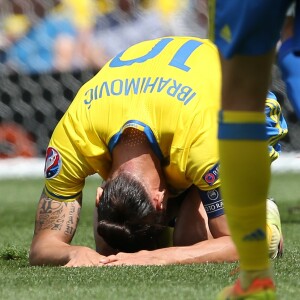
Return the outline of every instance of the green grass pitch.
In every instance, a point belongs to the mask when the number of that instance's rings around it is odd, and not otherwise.
[[[214,300],[217,292],[223,287],[234,281],[237,275],[234,271],[238,264],[211,264],[172,266],[153,266],[89,268],[35,267],[30,267],[28,263],[28,251],[33,233],[34,221],[36,207],[42,188],[42,180],[36,179],[20,179],[16,180],[0,180],[0,299],[31,299],[64,299],[110,299],[143,299],[147,300],[154,299]],[[274,197],[280,209],[285,240],[285,252],[283,258],[274,260],[275,277],[278,289],[279,300],[299,299],[300,289],[300,194],[299,190],[300,174],[293,174],[273,174],[270,191],[270,196]],[[85,187],[82,214],[78,230],[74,239],[73,243],[93,247],[92,219],[96,186],[98,182],[93,178],[89,178]]]

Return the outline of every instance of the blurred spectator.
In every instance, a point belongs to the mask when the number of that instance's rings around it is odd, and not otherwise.
[[[180,13],[186,9],[190,0],[142,0],[145,7],[146,6],[151,7],[158,11],[160,13],[165,24],[169,29],[172,33],[172,35],[179,35],[181,34],[177,34],[177,29],[181,29],[177,27],[177,17]]]
[[[173,35],[190,36],[198,37],[203,38],[208,38],[208,0],[187,0],[186,5],[181,7],[181,9],[177,10],[172,16],[169,20],[170,28]]]
[[[165,23],[172,35],[183,36],[193,36],[203,38],[208,38],[208,0],[142,0],[144,6],[156,8],[160,12]]]
[[[1,71],[4,71],[4,64],[6,63],[7,59],[7,50],[11,45],[13,41],[17,40],[24,35],[27,31],[30,25],[28,18],[22,14],[15,14],[5,18],[6,19],[2,23],[0,34],[0,55]]]
[[[57,71],[62,72],[76,69],[101,68],[110,58],[133,44],[149,39],[170,35],[185,35],[203,37],[207,37],[207,0],[53,0],[49,1],[37,0],[29,0],[25,2],[14,0],[5,3],[7,17],[2,22],[2,37],[0,31],[0,66],[2,71],[5,63],[6,70],[29,74],[50,72]]]
[[[62,10],[68,12],[68,15],[72,21],[77,33],[73,60],[73,64],[76,69],[80,69],[89,68],[91,64],[90,57],[91,45],[90,43],[92,36],[93,29],[95,25],[97,15],[99,14],[99,10],[97,10],[97,0],[61,0],[62,4]]]
[[[7,59],[6,64],[10,70],[30,74],[48,72],[54,70],[68,69],[71,63],[72,51],[74,44],[76,32],[70,21],[60,14],[50,13],[40,20],[35,24],[31,24],[27,32],[21,37],[17,39],[8,35],[12,45],[7,50]]]
[[[14,20],[20,18],[20,15],[13,14],[8,16],[4,23],[4,27],[8,42],[5,51],[5,62],[8,70],[30,74],[57,71],[68,71],[73,69],[85,67],[89,63],[84,59],[88,57],[86,47],[93,24],[95,10],[92,8],[93,0],[63,0],[55,1],[54,7],[44,7],[44,12],[39,14],[39,18],[29,18],[32,12],[30,11],[23,13],[22,18],[27,20],[28,25],[26,29],[22,31],[22,35],[16,35],[14,31],[18,32],[19,24]],[[36,0],[32,3],[36,4]]]
[[[151,7],[146,9],[142,7],[140,1],[136,0],[116,0],[111,10],[97,18],[93,39],[93,51],[91,55],[94,64],[97,68],[101,68],[109,59],[130,46],[141,41],[160,37],[171,34],[170,33],[165,26],[159,12]]]

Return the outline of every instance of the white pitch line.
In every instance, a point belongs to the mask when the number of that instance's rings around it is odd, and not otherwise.
[[[13,158],[11,159],[0,159],[0,179],[23,178],[43,178],[44,162],[44,158]],[[287,172],[300,173],[300,153],[293,152],[289,153],[282,153],[278,159],[273,163],[271,169],[273,173],[285,173]]]

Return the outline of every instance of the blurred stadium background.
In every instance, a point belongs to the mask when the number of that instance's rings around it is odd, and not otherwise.
[[[12,176],[34,174],[36,165],[38,175],[42,174],[42,162],[52,131],[82,84],[88,80],[102,67],[105,62],[120,51],[137,42],[148,39],[169,35],[186,35],[206,37],[207,31],[207,5],[205,0],[66,0],[0,0],[0,177],[12,174]],[[300,125],[286,96],[284,83],[280,80],[280,70],[274,65],[272,88],[281,103],[289,128],[289,133],[282,143],[282,150],[286,157],[278,167],[282,170],[287,167],[291,169],[298,168],[300,161]]]

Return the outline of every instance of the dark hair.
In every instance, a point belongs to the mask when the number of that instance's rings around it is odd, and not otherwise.
[[[103,191],[98,208],[98,221],[97,232],[111,247],[123,252],[133,252],[141,250],[149,250],[157,248],[156,238],[165,227],[161,225],[163,217],[162,213],[157,211],[151,202],[149,196],[141,182],[126,173],[122,173],[106,183]]]

